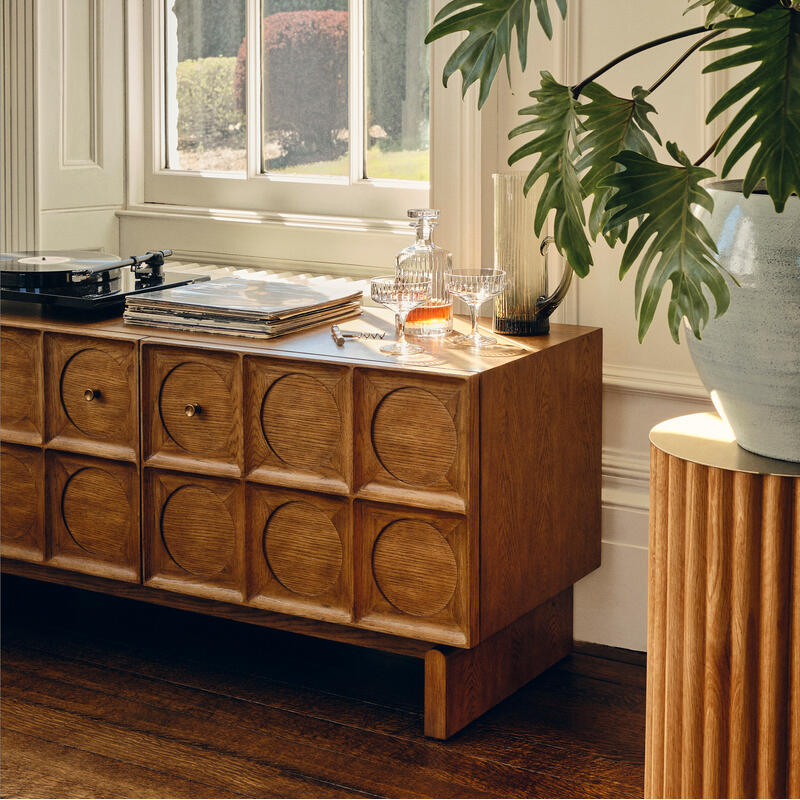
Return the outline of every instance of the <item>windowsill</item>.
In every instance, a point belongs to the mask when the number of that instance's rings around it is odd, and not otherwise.
[[[341,231],[409,233],[409,221],[355,217],[254,211],[193,206],[184,206],[155,203],[132,204],[117,212],[117,216],[186,218],[206,221],[219,221],[253,224],[266,224]]]
[[[412,232],[406,220],[395,220],[235,210],[143,203],[119,210],[121,252],[170,248],[181,258],[200,262],[317,272],[361,278],[392,269],[396,253],[412,241]]]

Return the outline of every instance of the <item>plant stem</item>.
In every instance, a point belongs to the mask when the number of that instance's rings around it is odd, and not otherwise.
[[[633,56],[650,49],[672,41],[706,32],[708,29],[704,26],[698,26],[693,28],[682,31],[662,37],[645,43],[623,53],[590,75],[574,87],[572,91],[574,99],[577,99],[586,85],[587,85],[615,66]]]
[[[709,41],[722,33],[722,30],[714,30],[706,36],[699,40],[683,53],[679,59],[675,61],[661,77],[656,81],[652,85],[648,90],[648,93],[652,93],[670,77],[693,53]]]
[[[722,134],[720,134],[712,144],[708,150],[696,161],[694,162],[694,166],[700,166],[713,154],[717,147],[720,141]]]

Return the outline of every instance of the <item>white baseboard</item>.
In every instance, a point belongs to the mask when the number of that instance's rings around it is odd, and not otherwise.
[[[640,651],[647,650],[647,605],[648,551],[646,547],[604,541],[602,547],[602,566],[575,584],[574,617],[574,639]]]

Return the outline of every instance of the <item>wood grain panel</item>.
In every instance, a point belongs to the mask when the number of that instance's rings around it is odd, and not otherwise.
[[[357,586],[356,610],[358,624],[372,629],[461,646],[470,643],[476,622],[475,593],[471,589],[473,579],[467,522],[464,518],[443,513],[357,502],[355,509],[355,528],[358,541],[356,566]]]
[[[792,483],[775,476],[767,475],[763,479],[761,534],[760,617],[758,683],[758,721],[757,792],[759,797],[776,797],[786,794],[787,736],[787,713],[789,698],[789,665],[790,609],[793,599],[790,593],[792,544],[791,527],[792,506],[791,501]]]
[[[245,393],[245,459],[248,478],[263,483],[340,494],[348,493],[352,484],[352,372],[348,368],[295,362],[282,360],[246,357],[244,365]]]
[[[372,573],[378,587],[386,600],[400,612],[414,616],[431,617],[446,607],[455,592],[458,576],[458,568],[452,548],[436,527],[420,520],[401,519],[386,526],[380,533],[374,544],[372,554]]]
[[[235,528],[233,520],[222,499],[214,492],[206,487],[188,484],[175,489],[170,495],[162,508],[160,521],[162,540],[171,559],[186,572],[199,578],[212,578],[228,568],[234,551],[235,539]]]
[[[702,792],[702,776],[704,711],[705,611],[707,523],[707,482],[700,473],[703,468],[693,463],[687,463],[684,535],[685,543],[683,625],[684,639],[682,672],[684,701],[682,707],[681,797],[698,797]]]
[[[242,396],[240,356],[236,354],[142,344],[142,438],[145,463],[152,466],[188,471],[201,471],[212,475],[241,477],[243,464],[242,445]]]
[[[705,600],[706,613],[704,683],[704,714],[705,718],[703,738],[702,792],[705,797],[723,797],[727,795],[729,721],[727,688],[730,682],[731,598],[731,565],[729,556],[732,533],[732,509],[727,500],[731,496],[733,474],[719,469],[708,469],[708,535],[706,559],[707,574]]]
[[[451,414],[441,400],[428,390],[417,388],[401,388],[391,392],[383,398],[374,413],[372,424],[372,445],[375,453],[384,468],[399,481],[412,485],[429,486],[445,481],[452,465],[457,451],[457,434]]]
[[[44,341],[46,386],[46,429],[49,445],[59,449],[133,461],[138,458],[139,442],[138,397],[138,358],[136,341],[77,336],[47,332]]]
[[[733,528],[732,593],[731,606],[732,618],[730,702],[737,711],[731,715],[730,726],[729,783],[728,790],[731,796],[750,797],[756,794],[756,769],[757,715],[758,635],[760,553],[759,534],[761,511],[761,478],[735,472],[733,482]]]
[[[115,359],[102,349],[91,347],[79,351],[70,357],[62,372],[60,390],[62,404],[69,419],[77,429],[89,437],[105,440],[113,439],[124,425],[130,413],[132,394],[127,375]]]
[[[47,528],[51,551],[50,563],[69,569],[121,580],[138,581],[140,577],[139,493],[138,471],[135,465],[58,452],[51,450],[46,453],[47,513]]]
[[[792,524],[795,535],[792,544],[791,573],[791,591],[792,603],[790,612],[791,620],[789,675],[789,690],[790,696],[788,708],[789,719],[788,742],[787,797],[800,797],[800,547],[797,540],[797,534],[800,530],[800,481],[795,481],[793,496],[793,519]]]
[[[12,328],[4,324],[0,333],[0,435],[4,441],[26,444],[41,444],[44,434],[42,355],[42,337],[39,331]]]
[[[342,543],[335,526],[319,509],[307,502],[298,500],[287,503],[275,511],[268,520],[264,532],[264,552],[269,566],[279,583],[294,593],[314,598],[330,589],[337,579],[342,569]]]
[[[142,538],[143,548],[144,582],[150,586],[232,602],[243,602],[245,595],[244,515],[243,488],[239,482],[146,469],[143,485],[145,501]]]
[[[476,477],[478,388],[476,380],[459,380],[440,377],[424,377],[360,369],[354,374],[355,408],[355,474],[357,497],[435,508],[463,513],[476,493],[469,480]]]
[[[249,584],[249,603],[257,607],[329,621],[351,622],[353,618],[353,574],[352,515],[350,503],[347,499],[285,489],[263,487],[250,484],[247,488],[247,541]]]
[[[480,527],[491,534],[481,537],[480,560],[481,610],[481,637],[485,637],[552,597],[600,565],[601,531],[602,331],[582,329],[582,335],[553,346],[554,336],[536,337],[536,355],[480,373]]]
[[[762,797],[797,796],[793,772],[797,759],[792,751],[797,735],[795,686],[799,683],[795,622],[798,606],[794,572],[800,541],[800,479],[722,470],[687,462],[653,447],[648,645],[648,690],[645,796]]]
[[[43,455],[39,449],[1,443],[0,448],[0,539],[2,555],[36,562],[42,561],[45,555],[44,514],[44,492]]]
[[[651,509],[649,543],[649,585],[649,589],[648,652],[666,650],[665,604],[661,600],[666,594],[668,531],[668,505],[654,502],[658,496],[668,496],[669,478],[668,456],[653,447],[651,451]],[[646,755],[645,790],[647,796],[657,797],[662,796],[665,753],[663,735],[664,727],[665,665],[663,659],[653,659],[647,672],[647,696],[646,719],[647,744]]]

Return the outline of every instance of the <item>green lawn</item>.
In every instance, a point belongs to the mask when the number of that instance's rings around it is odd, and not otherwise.
[[[396,179],[429,181],[429,154],[427,150],[392,151],[384,152],[376,147],[368,150],[367,167],[369,177],[379,179]],[[346,175],[348,171],[348,156],[344,156],[339,159],[331,161],[307,163],[274,171],[286,174],[317,175]]]

